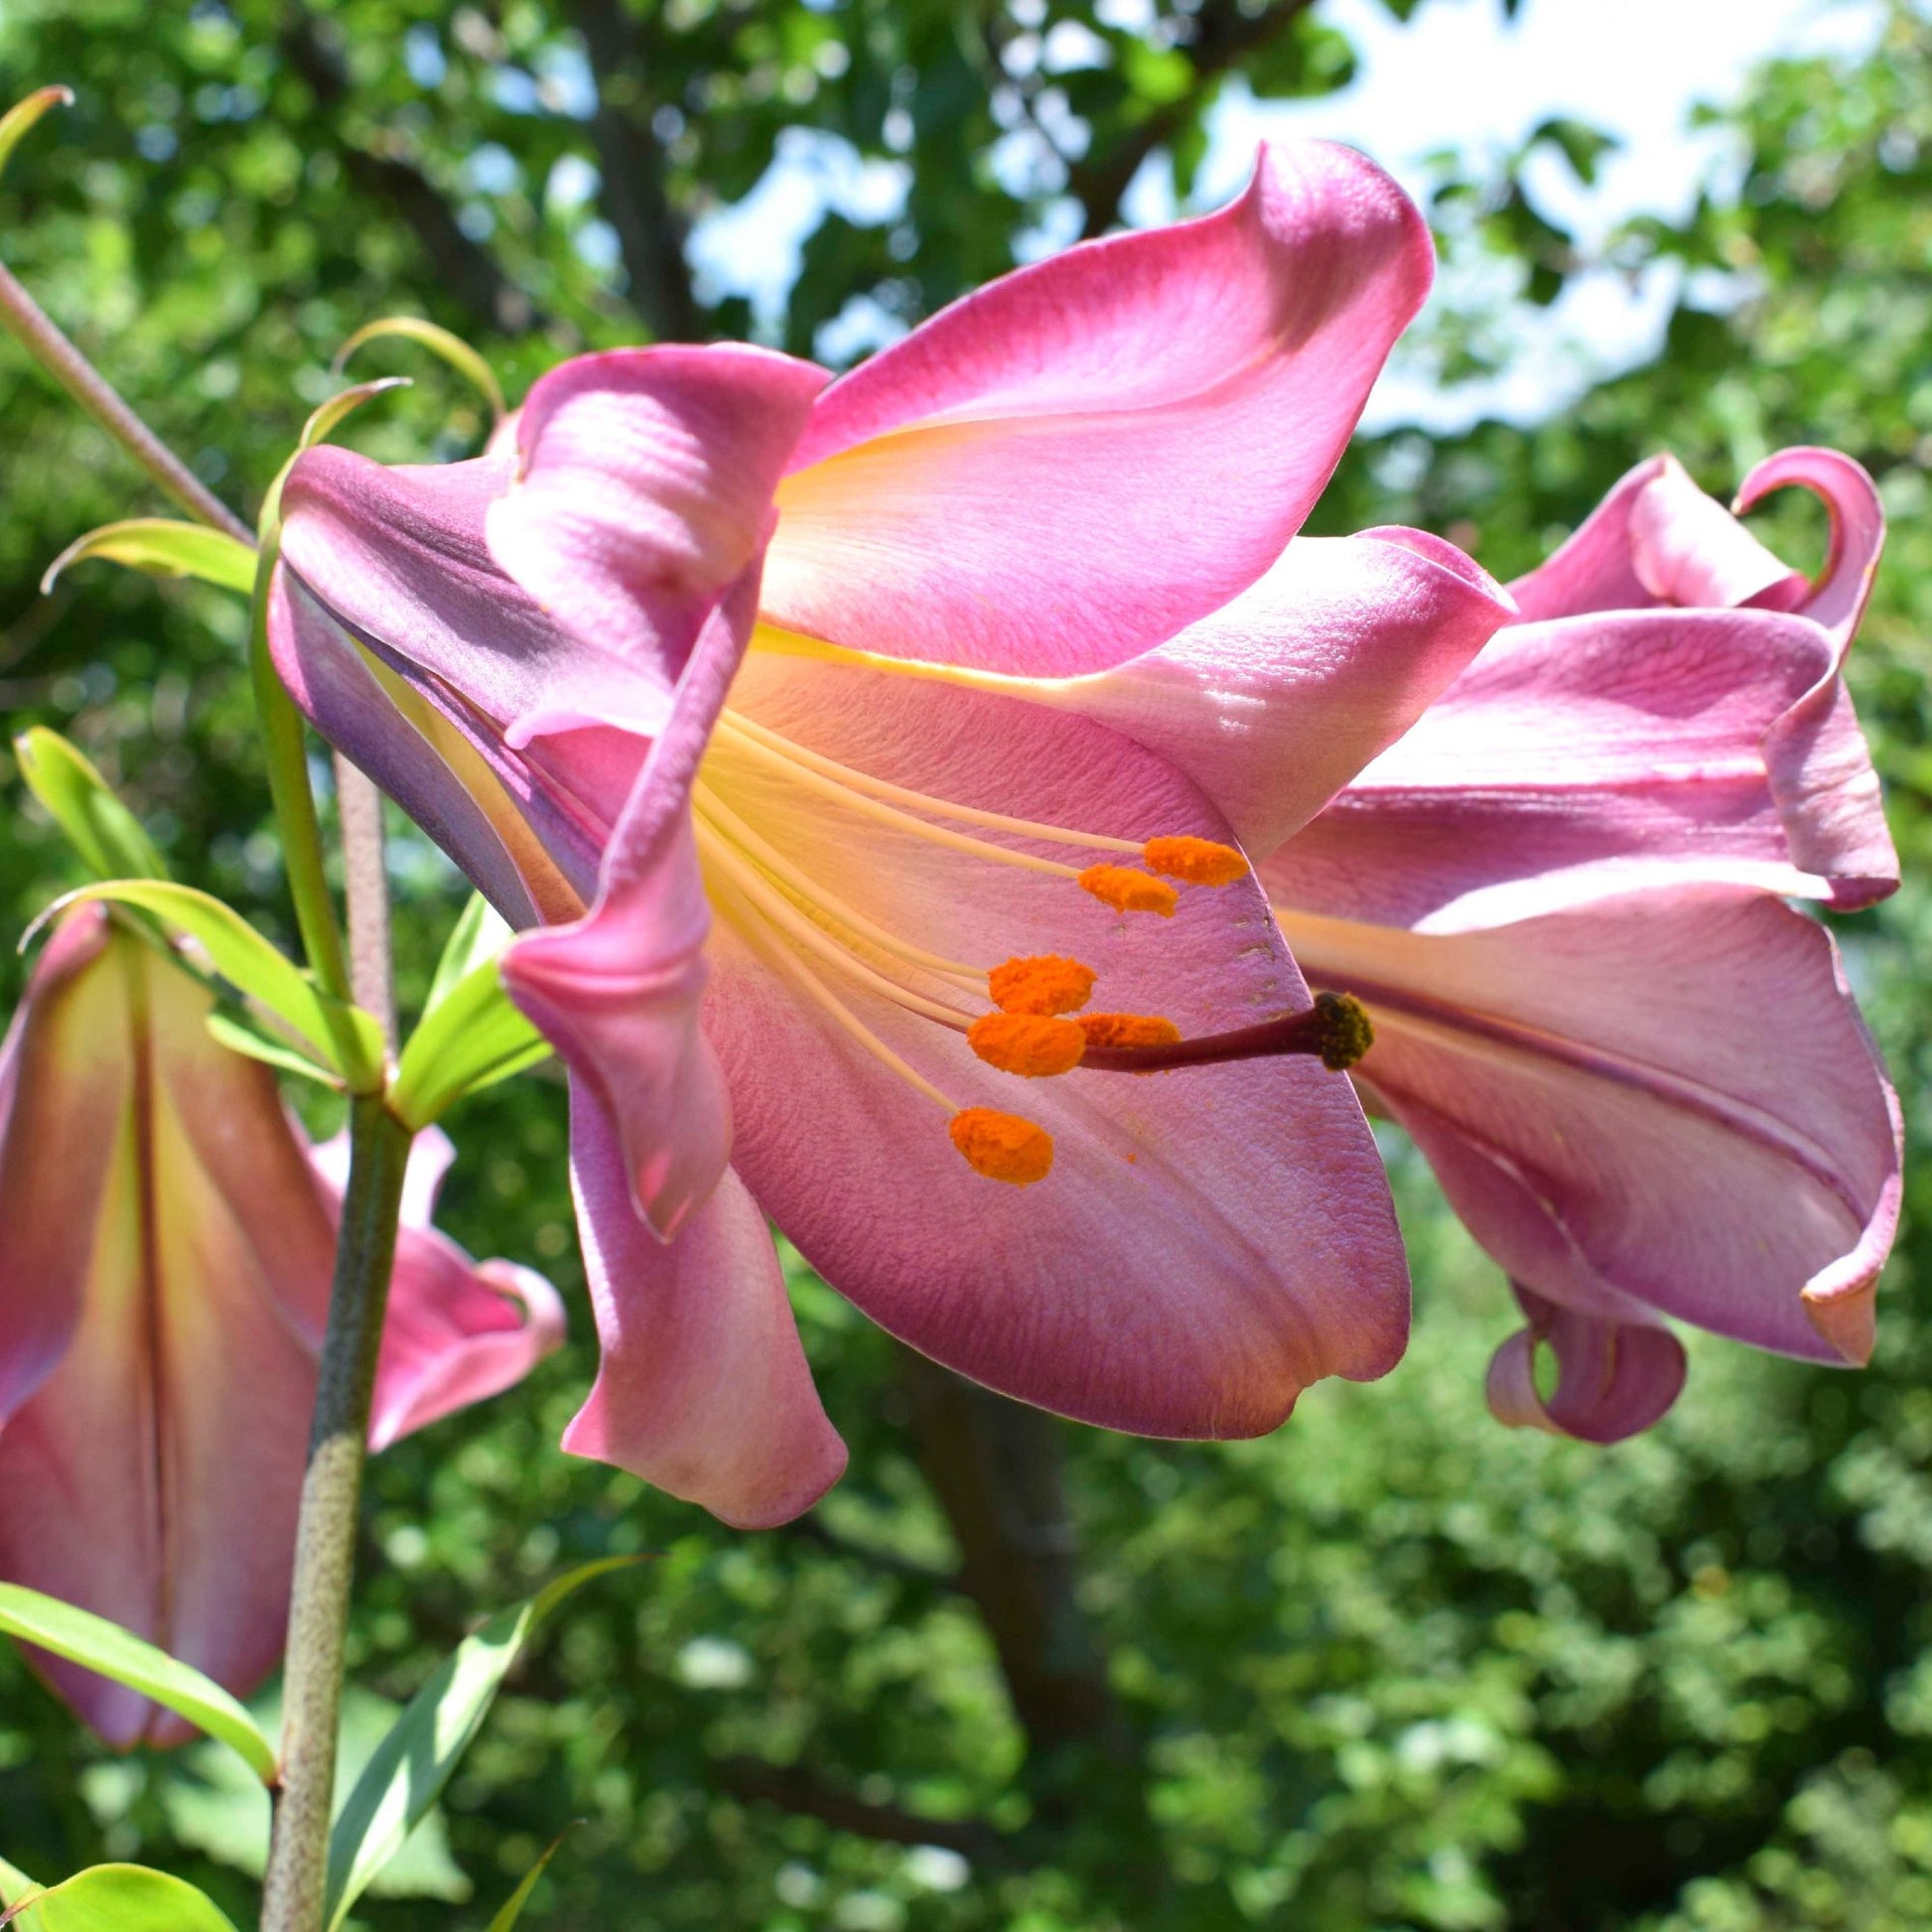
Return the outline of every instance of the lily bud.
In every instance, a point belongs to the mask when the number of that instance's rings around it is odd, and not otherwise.
[[[90,905],[59,922],[0,1054],[0,1576],[110,1618],[245,1696],[275,1664],[286,1627],[298,1502],[331,1282],[340,1189],[285,1109],[270,1070],[219,1045],[205,1026],[212,999],[200,983]],[[410,1218],[399,1243],[375,1405],[377,1444],[513,1383],[562,1338],[561,1305],[546,1282],[498,1263],[479,1269],[426,1223],[436,1173],[412,1160]],[[132,1691],[69,1663],[29,1653],[50,1684],[109,1744],[173,1743],[190,1734],[181,1722]],[[439,1135],[418,1153],[439,1173],[449,1146]]]

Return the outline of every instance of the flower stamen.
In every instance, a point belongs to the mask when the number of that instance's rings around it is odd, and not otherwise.
[[[1080,1063],[1088,1038],[1079,1022],[1061,1018],[998,1012],[983,1016],[969,1028],[966,1039],[978,1058],[1003,1071],[1027,1077],[1048,1077],[1068,1072]]]
[[[1119,912],[1152,912],[1162,917],[1173,917],[1179,897],[1174,887],[1149,874],[1133,869],[1102,863],[1089,867],[1076,876],[1081,888]]]
[[[1218,888],[1234,884],[1247,877],[1250,869],[1246,856],[1232,846],[1190,835],[1171,835],[1150,839],[1141,850],[1144,863],[1153,871],[1187,884]]]
[[[1052,1138],[1037,1126],[1019,1117],[983,1107],[973,1107],[958,1112],[950,1124],[950,1136],[956,1149],[975,1171],[985,1176],[1025,1187],[1045,1178],[1053,1163]]]
[[[1078,1011],[1091,996],[1096,974],[1078,960],[1058,955],[1036,955],[1011,958],[986,976],[988,994],[995,1005],[1007,1013],[1051,1016]]]

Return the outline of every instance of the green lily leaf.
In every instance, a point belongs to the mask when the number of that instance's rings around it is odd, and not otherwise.
[[[412,384],[409,378],[394,375],[351,386],[322,403],[309,417],[299,439],[298,450],[306,451],[323,441],[350,414],[375,397]]]
[[[67,740],[47,728],[34,728],[14,740],[22,774],[32,791],[61,827],[90,872],[104,880],[130,877],[166,880],[167,866],[133,813],[121,802],[92,763]]]
[[[357,347],[381,338],[400,338],[413,341],[428,348],[469,381],[484,396],[497,420],[506,413],[506,401],[497,378],[483,357],[462,339],[424,319],[402,316],[377,319],[354,332],[338,352],[332,367],[339,374]]]
[[[4,170],[13,150],[42,117],[56,105],[71,105],[74,97],[70,89],[63,85],[49,85],[30,93],[0,116],[0,170]]]
[[[31,1902],[14,1922],[21,1932],[236,1932],[232,1923],[201,1890],[167,1873],[131,1864],[105,1864],[91,1867],[55,1886],[32,1895]]]
[[[277,1776],[276,1752],[243,1706],[210,1678],[112,1622],[54,1597],[14,1585],[0,1583],[0,1632],[38,1646],[108,1677],[153,1699],[211,1736],[229,1745],[266,1784]]]
[[[504,992],[496,959],[492,955],[471,970],[428,1011],[404,1046],[398,1065],[392,1101],[393,1111],[413,1130],[430,1124],[460,1098],[540,1061],[550,1050],[548,1043]]]
[[[148,912],[202,945],[217,973],[284,1022],[314,1050],[317,1059],[340,1075],[352,1094],[378,1091],[383,1077],[383,1047],[379,1026],[372,1017],[324,993],[315,983],[223,902],[194,889],[161,881],[118,880],[82,889],[56,901],[42,916],[42,922],[78,902],[103,901],[129,905]]]
[[[294,1043],[274,1035],[243,1010],[217,1008],[208,1014],[205,1024],[209,1035],[227,1049],[340,1092],[344,1085],[338,1074],[301,1051]]]
[[[575,1825],[573,1824],[557,1835],[526,1873],[500,1909],[491,1919],[487,1932],[512,1932],[537,1882]]]
[[[484,961],[497,957],[511,935],[510,927],[480,893],[473,893],[442,950],[425,1005],[425,1014],[434,1010],[464,978]]]
[[[114,522],[89,531],[68,546],[48,567],[42,579],[42,592],[51,592],[60,576],[72,564],[91,559],[105,560],[161,577],[189,577],[245,595],[252,594],[256,573],[256,552],[246,544],[222,531],[187,521],[164,518],[138,518]]]
[[[31,1895],[43,1888],[0,1856],[0,1910],[17,1909]]]
[[[456,1649],[407,1707],[358,1779],[336,1820],[330,1845],[325,1915],[327,1932],[337,1932],[356,1898],[437,1800],[476,1737],[511,1665],[533,1632],[564,1598],[594,1578],[638,1561],[627,1557],[591,1562],[559,1578],[526,1603],[499,1613]]]

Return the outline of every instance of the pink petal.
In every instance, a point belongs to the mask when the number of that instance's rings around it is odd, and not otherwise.
[[[1873,585],[1884,536],[1883,508],[1869,475],[1857,462],[1837,451],[1815,447],[1795,447],[1778,453],[1752,469],[1739,490],[1735,508],[1741,515],[1777,488],[1793,485],[1808,487],[1824,501],[1832,519],[1830,548],[1825,568],[1802,602],[1793,606],[1830,632],[1842,657],[1862,617]]]
[[[276,668],[297,703],[324,738],[344,751],[451,857],[510,923],[522,927],[542,917],[573,917],[594,888],[598,848],[578,816],[556,810],[521,762],[492,745],[487,732],[464,733],[397,678],[385,689],[351,636],[288,570],[278,570],[270,592],[269,641]]]
[[[1791,610],[1804,594],[1804,580],[1764,548],[1717,502],[1700,491],[1673,457],[1651,458],[1627,474],[1545,565],[1508,585],[1524,622],[1664,605],[1724,608],[1751,602],[1770,609]]]
[[[117,1117],[88,1162],[98,1193],[78,1320],[55,1369],[0,1431],[0,1575],[112,1617],[243,1695],[272,1667],[282,1644],[299,1492],[334,1238],[322,1195],[267,1069],[216,1046],[203,1026],[210,1002],[197,985],[123,937],[91,968],[103,1058],[110,1038],[122,1057]],[[177,1742],[188,1728],[132,1692],[51,1659],[45,1674],[110,1743]],[[38,1124],[57,1125],[68,1095],[49,1091],[7,1123],[6,1168]],[[6,1268],[16,1267],[21,1224],[8,1222]],[[137,1056],[146,1060],[148,1080],[134,1084]]]
[[[1796,857],[1806,869],[1832,878],[1834,903],[1846,907],[1863,905],[1887,895],[1898,886],[1898,860],[1886,827],[1877,782],[1850,695],[1836,678],[1826,678],[1773,729],[1763,749],[1772,783],[1804,834],[1793,833]],[[1797,483],[1822,496],[1831,514],[1831,545],[1826,568],[1797,608],[1831,637],[1841,665],[1869,597],[1884,539],[1882,507],[1869,476],[1854,461],[1830,450],[1801,448],[1781,452],[1752,471],[1739,493],[1739,509],[1746,509],[1776,488]]]
[[[618,350],[572,359],[538,381],[523,404],[517,435],[523,465],[513,487],[487,511],[488,540],[495,559],[588,651],[615,652],[627,665],[646,668],[666,699],[715,601],[757,561],[771,526],[771,496],[826,375],[814,366],[762,349],[729,345]],[[665,707],[638,717],[620,712],[589,688],[555,695],[547,713],[519,717],[507,736],[514,747],[535,734],[584,725],[620,726],[653,736],[662,725]]]
[[[283,558],[288,568],[326,612],[402,675],[440,697],[443,686],[501,734],[515,740],[552,719],[590,717],[647,733],[661,723],[677,666],[648,653],[628,654],[618,637],[576,638],[493,561],[484,525],[489,506],[513,484],[514,466],[502,456],[444,466],[386,467],[326,444],[301,456],[283,493]]]
[[[1566,1308],[1603,1317],[1666,1314],[1766,1348],[1820,1360],[1861,1359],[1869,1349],[1872,1288],[1895,1229],[1900,1186],[1896,1104],[1846,987],[1831,937],[1814,921],[1756,894],[1691,890],[1647,893],[1487,930],[1432,936],[1290,914],[1283,921],[1311,985],[1355,991],[1370,1007],[1378,1036],[1359,1073],[1427,1153],[1456,1212],[1516,1281]]]
[[[1636,494],[1630,505],[1630,542],[1634,570],[1654,602],[1679,607],[1728,608],[1752,604],[1766,609],[1792,610],[1804,587],[1802,578],[1762,545],[1722,504],[1699,489],[1675,459],[1665,456],[1656,477]]]
[[[1302,524],[1337,461],[1390,346],[1419,307],[1432,275],[1431,245],[1420,214],[1388,178],[1352,151],[1311,142],[1265,149],[1246,193],[1204,220],[1088,243],[1006,277],[958,303],[825,391],[778,498],[782,517],[766,569],[765,612],[777,625],[866,650],[1037,677],[1105,670],[1175,634],[1259,578]]]
[[[105,1162],[128,1098],[123,1001],[112,972],[90,971],[108,942],[109,920],[105,907],[86,907],[61,918],[35,967],[28,993],[0,1048],[0,1431],[56,1369],[81,1316],[83,1280],[106,1175]]]
[[[820,1406],[792,1317],[781,1271],[762,1217],[736,1176],[728,1173],[674,1240],[663,1244],[634,1216],[622,1158],[597,1101],[572,1083],[572,1162],[580,1228],[603,1355],[597,1384],[563,1439],[566,1450],[619,1465],[741,1528],[773,1527],[807,1510],[842,1473],[847,1454]]]
[[[980,1176],[950,1146],[946,1111],[884,1066],[806,991],[791,951],[727,901],[715,932],[706,1026],[730,1077],[736,1118],[734,1165],[757,1198],[833,1286],[916,1348],[995,1388],[1082,1420],[1159,1436],[1250,1436],[1278,1425],[1303,1387],[1325,1374],[1372,1378],[1398,1358],[1406,1334],[1407,1278],[1378,1157],[1346,1082],[1311,1061],[1250,1062],[1141,1077],[1088,1071],[1025,1082],[979,1063],[957,1032],[893,1003],[828,963],[811,969],[885,1045],[956,1103],[1019,1113],[1055,1138],[1049,1177],[1023,1190]],[[1186,892],[1173,919],[1119,919],[1067,880],[1009,869],[874,823],[838,803],[803,791],[756,820],[773,848],[864,916],[931,951],[992,966],[1011,954],[1071,953],[1100,973],[1093,1009],[1165,1014],[1194,1034],[1304,1007],[1308,995],[1252,885]],[[1227,825],[1168,761],[1097,724],[994,695],[874,672],[754,655],[734,691],[734,706],[823,755],[959,803],[1124,838],[1185,832],[1225,840]],[[735,780],[729,761],[706,774],[729,803]],[[936,984],[962,1011],[984,1011],[986,1002]]]
[[[1401,736],[1507,619],[1510,605],[1493,581],[1453,548],[1420,532],[1388,529],[1345,539],[1297,539],[1257,585],[1169,642],[1112,670],[1075,680],[1041,682],[1020,695],[1099,720],[1164,756],[1201,787],[1253,855],[1271,851],[1314,815],[1365,763]]]
[[[506,949],[501,968],[506,990],[593,1092],[617,1128],[639,1210],[667,1238],[704,1200],[725,1170],[731,1146],[731,1102],[715,1058],[698,1026],[711,915],[693,845],[689,798],[715,721],[736,674],[756,616],[757,562],[706,624],[678,690],[672,715],[652,749],[605,855],[598,900],[583,920],[526,934]]]
[[[1643,1322],[1616,1322],[1570,1311],[1519,1287],[1516,1294],[1531,1321],[1496,1350],[1488,1375],[1488,1404],[1499,1421],[1519,1427],[1538,1427],[1592,1443],[1611,1444],[1642,1432],[1661,1419],[1681,1393],[1688,1367],[1683,1347],[1665,1327]],[[1535,1349],[1540,1342],[1548,1345],[1558,1360],[1558,1385],[1547,1403],[1535,1387]]]
[[[1734,884],[1774,893],[1859,897],[1863,875],[1894,872],[1868,760],[1855,723],[1813,725],[1814,706],[1837,690],[1829,638],[1810,621],[1772,612],[1614,612],[1503,628],[1406,736],[1371,763],[1322,816],[1267,862],[1271,891],[1279,902],[1310,910],[1445,931],[1496,923],[1651,885]],[[1855,863],[1861,874],[1819,876],[1810,866]]]

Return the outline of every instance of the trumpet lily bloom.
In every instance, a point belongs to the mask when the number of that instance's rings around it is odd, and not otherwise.
[[[1871,1350],[1873,1287],[1896,1226],[1900,1186],[1898,1110],[1824,927],[1781,902],[1785,895],[1854,907],[1885,894],[1898,879],[1872,769],[1839,672],[1877,564],[1883,520],[1863,471],[1831,451],[1788,450],[1746,479],[1742,505],[1790,483],[1816,490],[1832,514],[1831,554],[1816,586],[1787,568],[1666,457],[1636,469],[1547,565],[1511,586],[1523,619],[1500,631],[1418,725],[1262,868],[1284,928],[1312,985],[1350,987],[1373,1014],[1377,1039],[1356,1074],[1365,1094],[1410,1129],[1460,1216],[1513,1279],[1529,1322],[1496,1356],[1489,1391],[1498,1416],[1606,1442],[1649,1426],[1681,1390],[1686,1360],[1666,1317],[1808,1360],[1862,1363]],[[1559,1377],[1546,1400],[1533,1372],[1539,1342],[1555,1354]]]
[[[1237,845],[1292,833],[1445,687],[1508,613],[1498,591],[1456,550],[1413,531],[1292,543],[1431,274],[1426,229],[1397,189],[1357,155],[1319,145],[1269,152],[1240,200],[1207,219],[1090,244],[992,284],[843,379],[757,349],[664,347],[580,358],[534,386],[508,448],[442,470],[385,470],[336,450],[311,451],[292,471],[271,635],[280,669],[312,720],[426,825],[516,926],[503,978],[573,1071],[573,1161],[604,1365],[566,1446],[617,1461],[742,1525],[781,1521],[836,1478],[844,1453],[813,1393],[764,1219],[883,1326],[982,1382],[1076,1418],[1152,1434],[1202,1438],[1267,1431],[1317,1376],[1383,1373],[1406,1337],[1407,1278],[1374,1146],[1345,1080],[1347,1015],[1313,1004]]]
[[[285,1111],[269,1069],[216,1043],[204,1025],[212,1002],[199,983],[90,906],[65,916],[48,944],[0,1057],[0,1576],[109,1617],[244,1695],[277,1661],[285,1632],[298,1504],[331,1282],[340,1191]],[[498,1262],[476,1268],[426,1218],[448,1146],[436,1136],[413,1162],[375,1401],[375,1445],[511,1385],[562,1338],[562,1307],[547,1282]],[[136,1693],[67,1662],[30,1653],[52,1686],[113,1746],[181,1741],[189,1727]]]

